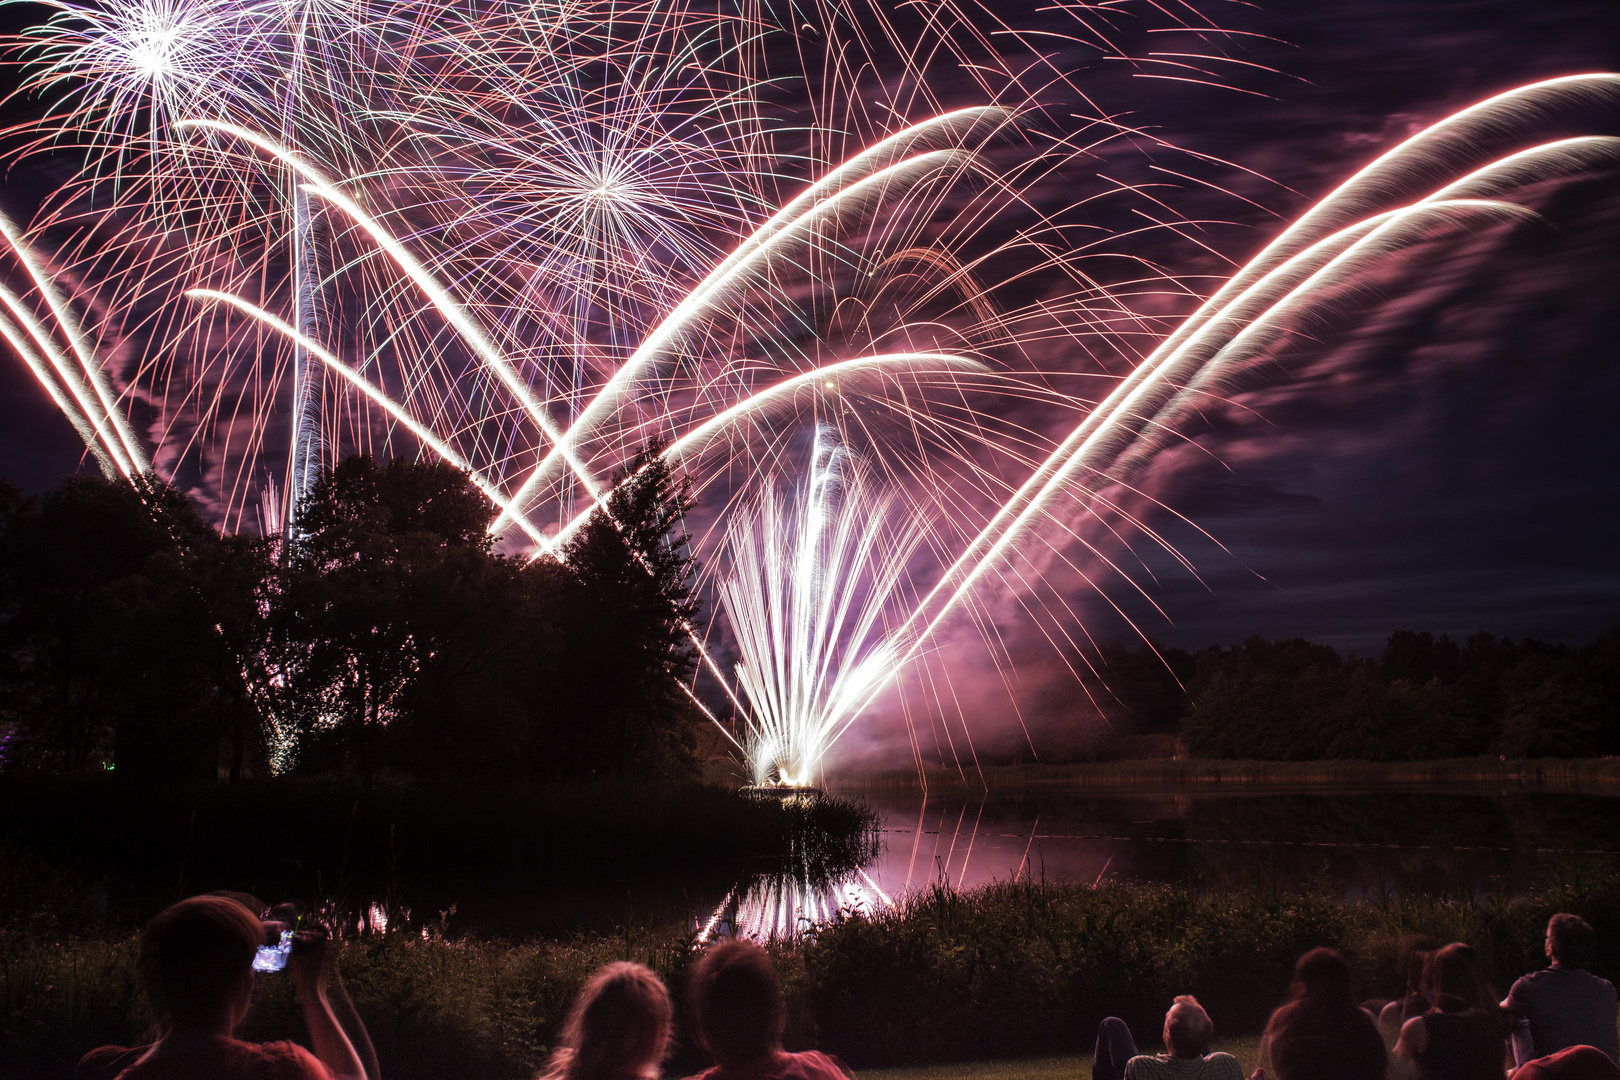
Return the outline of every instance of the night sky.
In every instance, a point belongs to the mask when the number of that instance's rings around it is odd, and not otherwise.
[[[1243,408],[1215,418],[1196,444],[1161,458],[1154,468],[1154,495],[1213,535],[1229,554],[1169,519],[1164,524],[1204,581],[1169,572],[1155,596],[1173,622],[1144,615],[1144,629],[1173,645],[1194,648],[1257,633],[1270,637],[1300,635],[1375,656],[1391,631],[1404,628],[1463,635],[1480,630],[1578,644],[1620,622],[1620,490],[1613,410],[1620,401],[1620,175],[1611,172],[1559,187],[1536,203],[1546,222],[1477,245],[1453,244],[1386,283],[1384,296],[1349,305],[1238,398]],[[1284,40],[1263,61],[1309,82],[1263,84],[1278,100],[1247,99],[1199,116],[1203,125],[1175,134],[1315,198],[1409,132],[1494,93],[1556,74],[1615,70],[1620,50],[1612,4],[1392,3],[1270,4],[1231,22]],[[1275,228],[1256,216],[1250,239],[1229,236],[1221,250],[1246,258]],[[1285,194],[1264,201],[1291,220],[1306,200]],[[1620,116],[1592,118],[1594,132],[1617,133]]]
[[[1620,176],[1609,173],[1543,193],[1544,223],[1472,246],[1460,242],[1378,296],[1349,306],[1244,388],[1232,410],[1213,410],[1190,444],[1161,456],[1144,482],[1154,496],[1213,536],[1225,550],[1163,512],[1149,517],[1196,564],[1201,581],[1148,552],[1149,590],[1169,619],[1126,597],[1122,602],[1153,638],[1188,648],[1264,636],[1301,636],[1376,655],[1388,633],[1401,627],[1463,635],[1479,630],[1580,644],[1620,621],[1620,482],[1612,411],[1620,402]],[[1551,75],[1620,68],[1613,3],[1379,0],[1302,2],[1208,7],[1221,26],[1251,32],[1243,59],[1281,71],[1233,78],[1234,90],[1154,81],[1135,96],[1135,120],[1155,125],[1168,140],[1267,176],[1240,191],[1271,213],[1223,197],[1210,210],[1233,225],[1208,229],[1203,242],[1241,263],[1279,228],[1377,153],[1419,127],[1493,93]],[[0,473],[31,492],[86,464],[79,440],[9,353],[0,364]],[[1092,633],[1104,639],[1130,635],[1119,619],[1080,597]],[[1211,254],[1205,264],[1176,268],[1189,275],[1225,273]],[[1610,114],[1585,128],[1620,134],[1620,117]]]

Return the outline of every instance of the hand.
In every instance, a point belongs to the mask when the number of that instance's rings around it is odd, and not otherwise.
[[[318,926],[294,933],[286,968],[300,996],[320,997],[324,992],[326,978],[332,964],[332,953],[328,946],[327,930]]]
[[[1257,1067],[1247,1080],[1266,1080],[1263,1067]]]

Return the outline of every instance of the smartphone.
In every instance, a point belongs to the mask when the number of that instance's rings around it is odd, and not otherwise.
[[[292,946],[293,931],[283,930],[276,945],[262,945],[258,949],[251,968],[256,972],[278,972],[285,968]]]

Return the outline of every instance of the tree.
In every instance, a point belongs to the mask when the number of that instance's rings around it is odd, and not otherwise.
[[[400,718],[389,727],[387,760],[394,766],[420,776],[466,775],[528,771],[530,745],[544,728],[551,688],[561,676],[563,586],[556,561],[529,564],[463,549],[415,582],[412,616],[418,638],[427,644],[420,666],[400,696]]]
[[[1228,651],[1212,647],[1197,654],[1195,676],[1189,687],[1191,705],[1183,725],[1183,737],[1193,756],[1279,760],[1304,760],[1322,756],[1330,733],[1320,721],[1342,698],[1348,676],[1344,660],[1329,646],[1314,644],[1302,638],[1273,642],[1254,636]]]
[[[550,737],[552,760],[597,771],[657,774],[690,769],[694,762],[696,712],[681,684],[691,677],[697,658],[688,630],[699,609],[691,588],[695,567],[681,523],[693,504],[689,480],[677,481],[662,454],[662,443],[648,442],[624,473],[614,476],[612,493],[566,546],[559,583],[565,588],[566,674],[551,691],[562,707],[552,710]]]
[[[465,474],[442,462],[396,459],[381,467],[368,455],[354,455],[323,472],[299,508],[297,534],[290,537],[276,589],[266,684],[284,687],[279,708],[297,729],[299,768],[319,770],[356,767],[370,780],[384,756],[383,731],[403,714],[411,686],[432,661],[442,635],[431,624],[432,597],[442,597],[459,575],[480,573],[490,560],[489,505]]]
[[[1456,644],[1443,634],[1437,639],[1429,632],[1397,631],[1388,639],[1379,664],[1387,681],[1402,680],[1419,686],[1437,678],[1442,684],[1452,684],[1462,673],[1461,654]]]
[[[70,771],[115,767],[121,777],[167,781],[215,776],[221,739],[254,727],[234,637],[255,619],[256,591],[266,559],[263,543],[215,534],[184,494],[147,477],[132,484],[72,476],[37,499],[22,499],[13,488],[0,493],[0,694],[18,732],[13,760],[39,768]]]

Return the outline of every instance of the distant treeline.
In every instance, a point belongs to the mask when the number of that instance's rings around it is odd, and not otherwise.
[[[425,777],[497,771],[525,776],[668,775],[693,771],[696,713],[682,689],[694,659],[681,625],[696,609],[688,588],[692,567],[679,526],[690,497],[649,445],[610,498],[611,518],[599,510],[566,542],[564,559],[513,560],[491,551],[489,503],[464,474],[440,463],[351,457],[323,474],[304,501],[290,536],[220,535],[184,494],[169,486],[73,476],[35,499],[0,481],[0,770],[70,773],[112,770],[135,781],[180,782],[276,771],[371,776],[380,769]]]
[[[692,561],[679,526],[691,498],[651,444],[630,467],[608,503],[565,542],[562,559],[514,560],[491,551],[489,503],[465,475],[441,463],[352,457],[324,473],[303,502],[292,536],[220,535],[181,491],[161,484],[72,477],[35,499],[0,481],[0,771],[95,772],[164,783],[278,771],[365,776],[384,770],[420,777],[499,773],[521,777],[668,776],[694,772],[700,715],[683,689],[696,659],[683,627],[696,616]],[[1196,758],[1418,760],[1480,755],[1585,756],[1620,753],[1620,627],[1582,649],[1472,634],[1464,643],[1402,630],[1377,659],[1357,659],[1299,638],[1188,651],[1114,644],[1070,661],[1092,683],[1079,695],[1064,683],[1065,714],[1079,701],[1101,703],[1115,734],[1175,736]]]
[[[1515,641],[1477,632],[1460,644],[1443,635],[1405,631],[1392,634],[1379,658],[1342,657],[1334,648],[1299,638],[1272,642],[1256,636],[1230,648],[1212,647],[1193,653],[1179,649],[1106,645],[1088,657],[1092,697],[1117,710],[1108,718],[1118,734],[1176,734],[1193,757],[1289,761],[1331,759],[1390,761],[1503,755],[1510,758],[1598,756],[1620,753],[1620,626],[1585,647],[1553,645],[1527,638]]]

